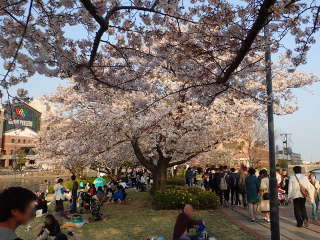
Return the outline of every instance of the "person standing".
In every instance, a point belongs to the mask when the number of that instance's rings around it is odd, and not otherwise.
[[[63,185],[62,187],[63,179],[59,178],[54,186],[54,192],[55,208],[55,212],[60,216],[64,216],[64,204],[63,204],[65,197],[64,198],[64,193],[65,191]]]
[[[258,178],[256,177],[254,168],[249,168],[248,173],[249,175],[245,178],[246,190],[247,201],[249,208],[249,215],[251,219],[251,222],[255,222],[256,218],[256,215],[257,205],[259,201],[259,197],[258,194],[260,186],[260,182]]]
[[[259,191],[260,199],[260,209],[264,216],[264,219],[268,222],[266,223],[270,223],[270,204],[269,185],[269,180],[268,173],[266,169],[262,169],[259,174],[261,180],[260,185]]]
[[[77,181],[76,180],[76,176],[74,175],[71,176],[72,183],[71,200],[70,213],[74,213],[77,211],[77,207],[78,191],[79,185]]]
[[[310,173],[309,176],[309,180],[312,185],[314,188],[314,195],[310,198],[313,198],[314,199],[311,199],[312,205],[312,215],[311,215],[314,220],[318,221],[319,219],[318,211],[319,205],[319,198],[320,184],[318,180],[316,179],[316,175],[314,173]]]
[[[289,180],[289,188],[288,197],[289,199],[293,199],[294,210],[294,214],[297,222],[297,227],[303,227],[303,225],[308,228],[308,218],[305,204],[307,199],[311,200],[310,196],[314,195],[314,188],[307,178],[303,173],[302,175],[302,170],[300,166],[295,166],[293,169],[294,174]]]
[[[237,175],[239,175],[235,172],[235,168],[231,168],[230,171],[231,172],[228,181],[229,179],[228,183],[231,193],[231,206],[236,205],[238,204],[239,200],[238,201],[237,186],[237,179],[238,179]]]
[[[194,174],[192,169],[193,168],[189,167],[186,172],[185,174],[185,178],[187,186],[191,187],[192,185],[193,187],[193,174]]]
[[[243,166],[242,166],[240,170],[240,175],[239,173],[237,184],[238,196],[239,200],[241,196],[241,201],[243,205],[244,209],[245,208],[247,207],[246,190],[246,182],[245,182],[247,175],[247,167]]]
[[[35,213],[34,208],[36,204],[36,200],[37,198],[35,194],[31,191],[27,189],[20,187],[11,187],[4,190],[0,195],[0,240],[12,240],[19,239],[16,234],[15,231],[18,227],[23,224],[27,224],[33,217]]]

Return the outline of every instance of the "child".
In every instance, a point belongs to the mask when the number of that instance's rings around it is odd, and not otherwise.
[[[45,219],[45,223],[41,231],[38,235],[38,236],[37,240],[44,240],[51,239],[48,237],[53,237],[57,238],[58,235],[59,237],[62,235],[58,221],[55,219],[53,215],[49,214],[48,214]]]

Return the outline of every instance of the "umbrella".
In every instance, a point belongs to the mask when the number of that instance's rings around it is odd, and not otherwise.
[[[105,179],[101,177],[99,177],[95,179],[93,183],[94,184],[96,189],[98,189],[98,187],[103,187],[107,184]]]

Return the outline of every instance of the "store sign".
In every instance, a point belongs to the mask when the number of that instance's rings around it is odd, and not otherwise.
[[[18,117],[23,118],[25,117],[25,113],[23,108],[17,108],[15,111]]]
[[[32,121],[18,120],[9,120],[8,123],[10,125],[21,126],[32,127],[33,125]]]
[[[32,108],[26,104],[20,103],[19,103],[12,106],[8,106],[5,111],[5,116],[6,118],[4,124],[4,130],[7,131],[13,129],[24,127],[28,127],[32,129],[33,131],[38,132],[40,128],[40,121],[41,113],[40,113]]]

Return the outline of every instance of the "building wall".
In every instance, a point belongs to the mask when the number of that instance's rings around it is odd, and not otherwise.
[[[2,153],[5,155],[12,155],[16,153],[19,150],[24,147],[35,147],[36,142],[39,139],[30,137],[14,136],[7,136],[5,135],[3,139],[3,148]]]

